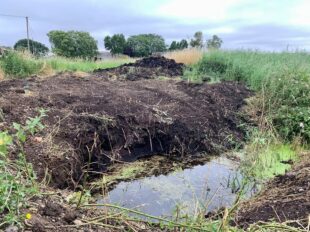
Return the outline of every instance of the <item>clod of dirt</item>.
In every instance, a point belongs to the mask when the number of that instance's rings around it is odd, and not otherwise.
[[[168,59],[164,57],[149,57],[138,60],[134,63],[126,64],[115,68],[103,69],[98,69],[94,71],[95,75],[100,77],[104,77],[114,79],[132,80],[131,81],[142,79],[153,79],[160,76],[165,77],[180,77],[183,73],[183,69],[185,68],[184,64],[180,63],[176,63],[173,59]]]
[[[236,215],[235,220],[238,226],[245,228],[249,227],[251,224],[262,221],[267,222],[273,220],[279,222],[292,221],[291,225],[298,227],[302,225],[307,226],[310,213],[310,163],[308,159],[309,154],[304,154],[301,162],[297,165],[289,172],[283,175],[278,176],[267,184],[262,192],[256,197],[240,205],[239,210]],[[298,220],[298,222],[292,222]]]
[[[42,210],[42,215],[55,217],[56,216],[60,216],[60,214],[64,211],[63,207],[59,204],[52,202],[47,201],[45,206]]]

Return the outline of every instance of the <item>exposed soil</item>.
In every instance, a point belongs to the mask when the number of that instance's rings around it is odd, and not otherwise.
[[[180,63],[176,63],[174,60],[163,57],[150,57],[141,59],[134,63],[125,64],[121,66],[115,68],[103,69],[98,69],[93,72],[97,76],[105,78],[124,80],[130,80],[132,81],[142,79],[153,79],[157,77],[177,77],[182,76],[184,67],[185,68],[184,64]]]
[[[68,197],[69,192],[62,190],[57,192],[55,189],[49,189],[48,188],[40,190],[43,192],[53,192],[53,194],[34,197],[29,202],[29,208],[25,209],[21,213],[21,215],[31,214],[31,219],[25,219],[24,223],[25,231],[44,232],[50,232],[57,231],[61,232],[96,231],[112,232],[119,231],[169,231],[171,230],[161,229],[157,226],[153,226],[147,223],[141,222],[127,221],[126,218],[121,216],[111,209],[94,207],[89,207],[77,208],[75,204],[68,204],[66,197]],[[8,227],[5,231],[18,231],[17,227]],[[110,215],[119,216],[114,218]]]
[[[53,186],[59,188],[75,188],[80,184],[86,169],[89,176],[94,177],[107,170],[110,165],[115,163],[130,162],[138,159],[156,154],[163,154],[171,158],[183,160],[201,152],[208,154],[217,154],[240,144],[244,138],[244,132],[239,126],[244,120],[239,116],[238,111],[244,103],[244,99],[250,96],[251,92],[244,86],[238,83],[228,82],[213,84],[189,84],[185,82],[171,79],[162,80],[156,79],[148,80],[148,73],[134,74],[133,81],[122,81],[103,78],[98,78],[99,74],[104,76],[109,71],[121,76],[121,72],[128,73],[124,68],[144,68],[150,70],[157,69],[173,76],[180,75],[183,65],[162,57],[155,57],[143,59],[137,62],[106,71],[101,71],[94,75],[79,77],[72,73],[61,74],[45,79],[33,78],[22,80],[10,80],[0,82],[0,109],[2,120],[0,124],[0,129],[8,129],[13,122],[25,123],[26,118],[36,116],[38,107],[48,110],[47,116],[42,122],[47,126],[41,133],[28,139],[25,146],[28,161],[32,163],[40,179],[44,178]]]
[[[280,222],[291,221],[296,221],[291,223],[291,225],[299,227],[303,226],[307,227],[310,214],[310,168],[309,153],[307,154],[303,154],[302,161],[295,165],[292,170],[288,172],[284,175],[278,176],[267,184],[262,192],[256,197],[244,203],[240,206],[236,216],[236,223],[241,227],[246,228],[251,224],[261,221],[263,222],[274,221]]]
[[[250,95],[250,91],[240,84],[229,82],[218,84],[189,85],[183,82],[154,80],[143,80],[132,82],[109,81],[92,76],[81,78],[76,77],[72,74],[65,74],[42,80],[36,79],[4,81],[0,83],[0,106],[3,112],[4,121],[1,125],[1,129],[6,128],[13,122],[25,122],[27,117],[37,115],[36,108],[43,108],[48,110],[48,116],[44,121],[46,128],[42,135],[42,141],[35,138],[28,139],[26,146],[28,161],[32,162],[41,179],[45,174],[46,167],[51,175],[51,182],[54,186],[62,188],[77,184],[81,178],[84,165],[91,159],[91,169],[98,172],[104,171],[111,162],[129,162],[139,158],[158,153],[183,157],[200,152],[215,154],[232,147],[243,140],[244,132],[237,126],[242,122],[238,116],[238,110],[244,103],[243,99]]]

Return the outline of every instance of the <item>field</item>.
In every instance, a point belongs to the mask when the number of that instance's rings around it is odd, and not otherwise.
[[[272,53],[252,51],[215,51],[206,53],[196,50],[185,50],[168,53],[164,57],[149,57],[137,61],[130,59],[118,59],[107,61],[96,61],[72,60],[61,58],[37,59],[14,53],[0,61],[1,68],[0,97],[0,204],[0,228],[5,228],[12,224],[37,231],[78,231],[82,228],[99,231],[242,231],[306,231],[309,226],[309,181],[310,103],[310,55],[306,53]],[[208,210],[208,204],[197,198],[197,207],[194,214],[183,214],[177,207],[170,217],[160,217],[132,208],[125,208],[122,204],[98,203],[96,195],[104,196],[121,182],[129,183],[133,180],[152,176],[154,183],[157,176],[207,165],[213,156],[225,157],[238,163],[238,175],[242,175],[242,181],[237,175],[229,185],[235,196],[232,206],[218,205],[218,210]],[[259,185],[259,191],[249,199],[246,189],[254,185]]]

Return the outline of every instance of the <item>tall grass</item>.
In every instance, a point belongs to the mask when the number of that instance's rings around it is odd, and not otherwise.
[[[215,80],[228,80],[239,81],[244,83],[257,92],[258,96],[257,100],[258,102],[256,112],[265,119],[261,126],[266,127],[270,129],[275,128],[278,134],[284,139],[291,140],[296,137],[301,137],[304,143],[310,143],[310,54],[300,52],[292,53],[274,53],[251,51],[213,51],[205,54],[203,58],[197,63],[186,77],[190,80],[199,81],[203,80],[206,76],[210,79]]]
[[[96,69],[101,68],[111,68],[119,66],[123,64],[133,62],[134,60],[135,59],[127,58],[118,58],[110,59],[99,61],[95,61],[79,59],[71,59],[60,57],[53,57],[45,60],[47,64],[51,66],[51,68],[55,71],[75,71],[90,72]]]
[[[22,78],[27,77],[33,75],[37,75],[46,76],[54,74],[58,72],[67,71],[73,71],[90,72],[96,69],[101,68],[110,68],[119,66],[126,63],[134,62],[134,59],[128,58],[123,57],[97,61],[80,59],[71,59],[60,57],[42,58],[38,58],[34,57],[30,54],[12,51],[8,51],[0,60],[0,79],[3,79],[4,77],[13,78]]]
[[[10,51],[0,59],[0,69],[2,73],[1,76],[14,77],[22,78],[28,76],[40,73],[41,70],[43,66],[43,62],[39,60],[34,58],[30,55],[26,53],[20,53],[12,51]]]
[[[201,49],[191,48],[189,49],[188,49],[172,51],[165,53],[164,55],[166,58],[173,59],[177,62],[179,63],[183,63],[187,65],[191,65],[197,63],[203,56],[203,52]]]

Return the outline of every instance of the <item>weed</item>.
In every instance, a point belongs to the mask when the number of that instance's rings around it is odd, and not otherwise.
[[[64,71],[74,71],[90,72],[96,69],[102,68],[111,68],[119,66],[123,64],[133,62],[134,60],[135,59],[125,58],[118,58],[100,61],[95,62],[90,60],[78,59],[71,59],[60,57],[53,57],[45,60],[46,61],[48,65],[50,65],[53,70],[57,72]]]
[[[36,59],[30,57],[25,54],[20,53],[12,51],[9,51],[1,58],[0,63],[0,67],[5,75],[11,77],[16,77],[20,78],[28,76],[39,73],[43,65],[43,62]]]
[[[21,125],[14,122],[13,127],[16,133],[11,133],[7,131],[0,131],[0,222],[1,220],[0,226],[17,224],[18,226],[23,218],[22,218],[20,210],[26,206],[29,198],[30,198],[34,195],[38,194],[38,187],[36,183],[36,177],[31,164],[27,163],[23,147],[25,141],[28,135],[36,133],[43,128],[43,126],[40,121],[45,115],[45,111],[40,109],[40,115],[34,118],[29,118],[26,123],[26,125]],[[18,154],[18,158],[14,161],[9,158],[11,152]]]

